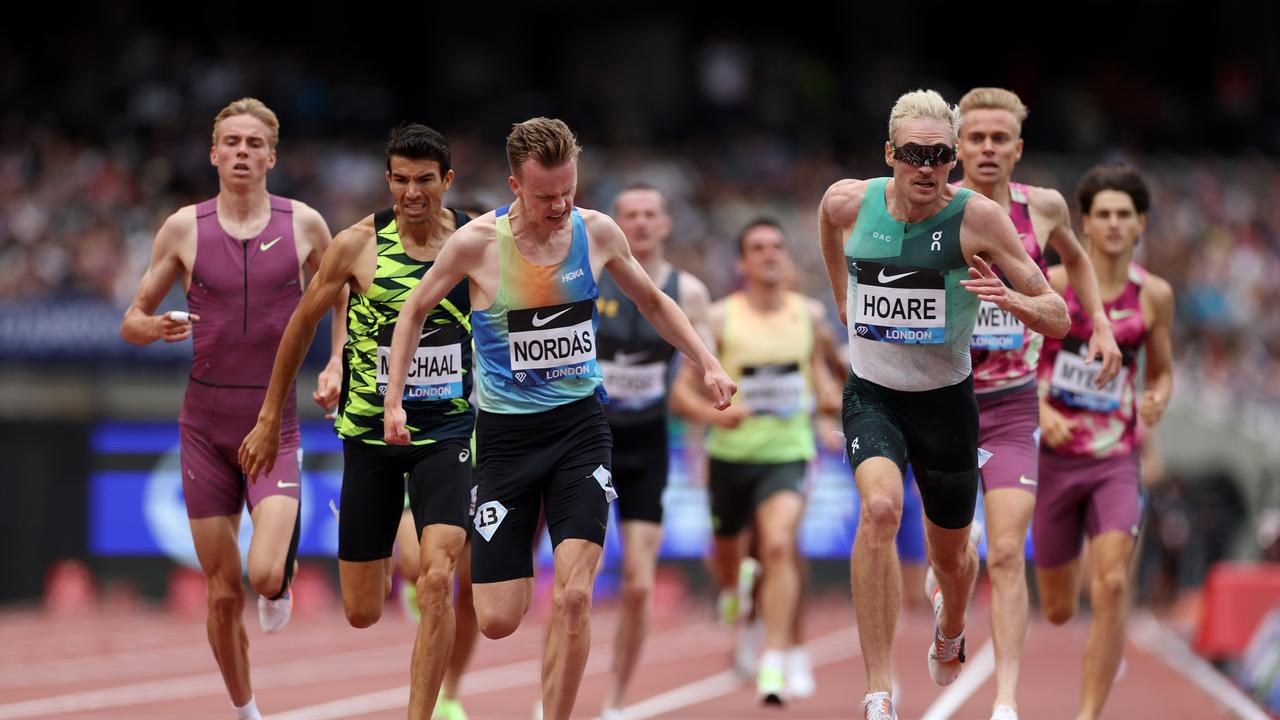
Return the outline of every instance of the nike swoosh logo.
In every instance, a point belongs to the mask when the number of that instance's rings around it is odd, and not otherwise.
[[[301,484],[296,482],[292,483],[288,483],[278,479],[277,483],[277,487],[283,489],[293,487],[297,487]]]
[[[1135,314],[1135,310],[1131,309],[1118,310],[1114,309],[1110,311],[1110,319],[1117,321],[1131,316]]]
[[[536,312],[532,320],[533,327],[541,327],[558,317],[568,312],[571,308],[567,308],[545,318],[540,318]]]
[[[259,250],[264,252],[268,250],[281,240],[283,239],[282,236],[279,236],[269,242],[260,243]]]
[[[440,330],[440,328],[437,328],[421,333],[420,339],[424,339]]]
[[[918,271],[909,271],[905,273],[894,275],[886,275],[884,269],[882,268],[878,277],[879,282],[884,283],[890,283],[906,277]]]
[[[1019,482],[1024,485],[1034,486],[1038,485],[1038,481],[1027,477],[1023,475],[1019,477]]]

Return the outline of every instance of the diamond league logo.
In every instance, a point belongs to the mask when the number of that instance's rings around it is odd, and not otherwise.
[[[524,383],[528,375],[522,371],[515,373],[515,379],[520,383]]]
[[[868,330],[867,326],[863,325],[858,325],[856,328],[856,332],[860,335],[866,336]]]

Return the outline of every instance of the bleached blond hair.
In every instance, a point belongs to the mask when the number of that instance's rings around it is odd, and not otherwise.
[[[278,144],[280,124],[276,114],[260,100],[250,97],[245,97],[230,103],[219,112],[215,118],[212,135],[213,144],[217,146],[218,138],[218,130],[222,121],[229,117],[239,115],[248,115],[256,118],[267,126],[269,133],[269,146],[273,151]]]
[[[896,135],[904,123],[920,119],[931,119],[948,123],[952,126],[953,140],[958,137],[960,115],[957,108],[948,105],[942,96],[936,91],[923,89],[906,93],[899,97],[892,108],[889,119],[889,137],[891,142],[896,142]]]
[[[985,87],[971,89],[961,99],[958,106],[961,117],[972,110],[991,109],[1008,111],[1014,118],[1018,134],[1020,135],[1021,125],[1028,115],[1028,110],[1016,93],[1003,88]]]

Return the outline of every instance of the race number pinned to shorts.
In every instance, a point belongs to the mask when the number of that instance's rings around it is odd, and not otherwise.
[[[1017,350],[1023,347],[1025,325],[1010,312],[1001,309],[990,301],[981,301],[970,347],[979,350]]]
[[[493,500],[485,503],[476,508],[473,523],[476,530],[486,541],[490,541],[492,537],[509,512],[499,501]]]
[[[901,344],[943,344],[946,337],[946,297],[945,280],[941,270],[930,268],[915,268],[890,265],[859,259],[855,264],[857,271],[857,286],[854,330],[857,336],[864,339]]]
[[[616,500],[618,496],[611,479],[611,472],[601,464],[592,474],[605,493],[607,503]]]
[[[1129,369],[1125,367],[1104,387],[1098,388],[1095,382],[1102,363],[1087,361],[1088,344],[1076,339],[1067,339],[1055,359],[1049,395],[1070,407],[1101,413],[1109,413],[1118,409],[1127,383]]]

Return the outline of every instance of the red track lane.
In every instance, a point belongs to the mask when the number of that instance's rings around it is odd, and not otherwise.
[[[231,718],[229,703],[205,641],[203,621],[153,612],[58,620],[35,613],[0,614],[0,718],[37,717],[113,719],[176,718]],[[791,702],[784,710],[758,707],[752,687],[729,674],[731,639],[729,632],[712,622],[706,605],[693,605],[659,612],[628,699],[633,716],[710,720],[737,718],[858,718],[866,684],[849,603],[828,601],[812,605],[806,616],[819,690],[813,698]],[[263,711],[286,720],[318,720],[325,717],[402,718],[414,627],[392,608],[375,627],[360,632],[347,627],[340,614],[298,617],[280,636],[264,636],[251,613],[246,613],[256,694]],[[526,720],[537,698],[544,611],[534,610],[517,633],[502,641],[481,640],[463,688],[464,704],[473,720]],[[1087,618],[1060,629],[1033,618],[1018,696],[1023,718],[1071,718],[1076,710]],[[1156,658],[1129,643],[1126,674],[1115,686],[1104,717],[1200,720],[1227,716],[1214,700]],[[930,615],[905,617],[895,648],[895,670],[901,694],[898,709],[903,720],[922,717],[942,692],[929,679],[924,659],[933,625]],[[610,604],[596,605],[592,652],[574,717],[595,718],[607,687],[616,614]],[[988,719],[995,681],[989,677],[950,717],[963,720]],[[971,612],[969,643],[971,660],[987,641],[987,610],[984,604]]]

